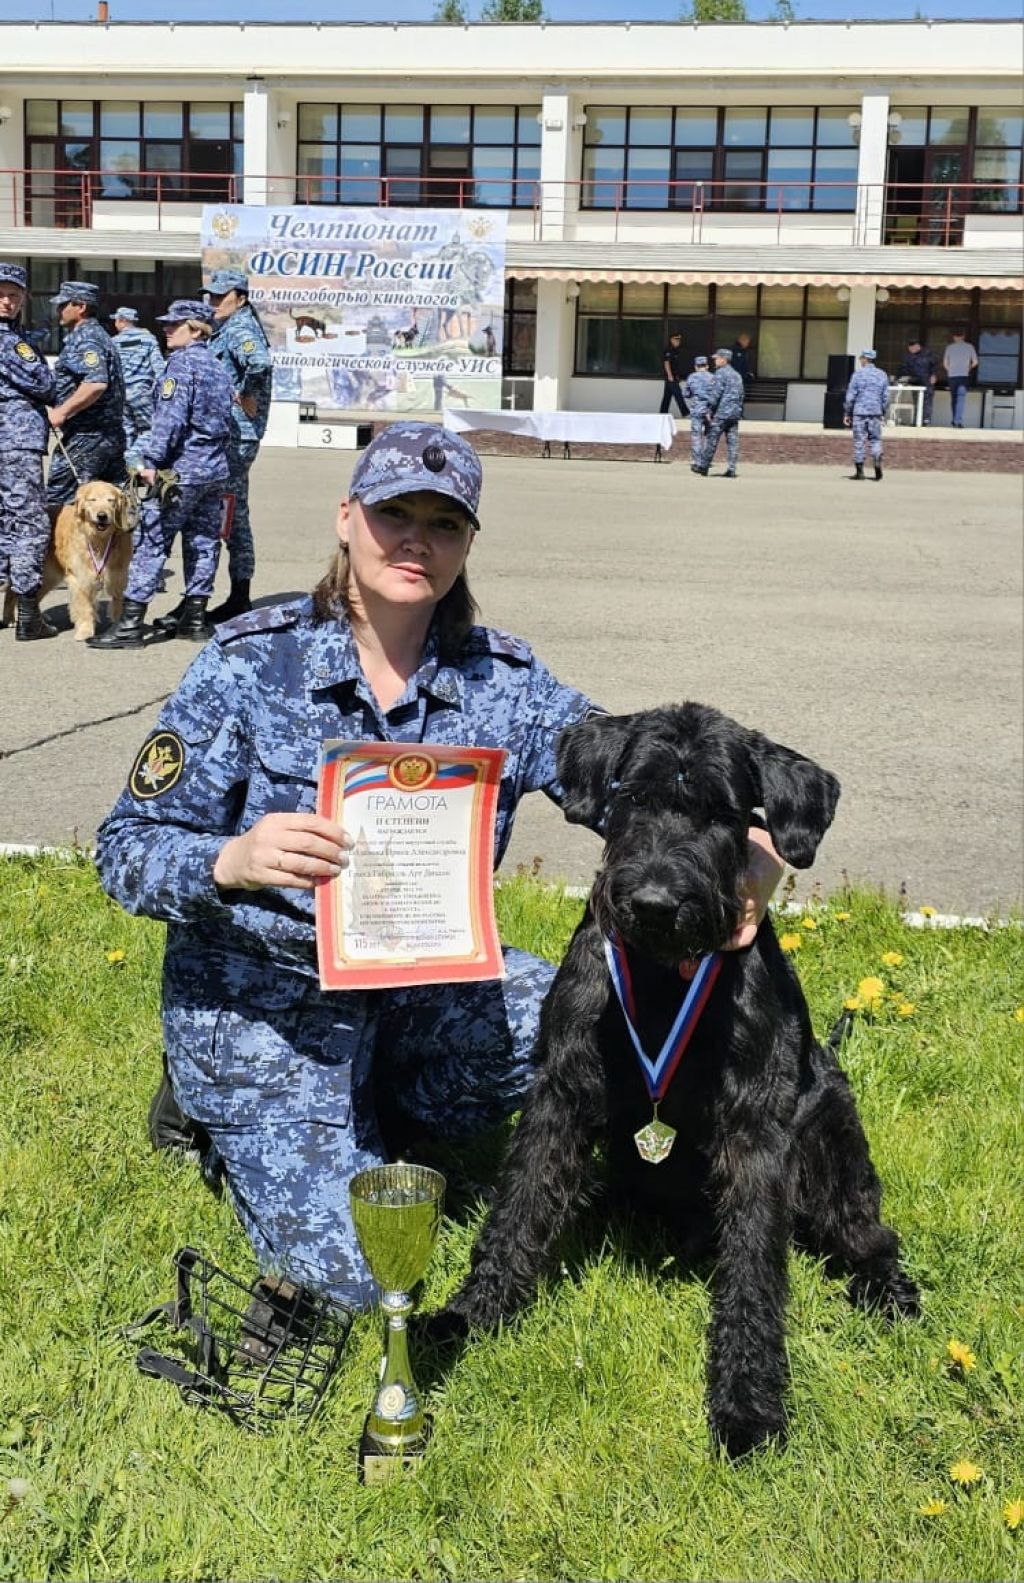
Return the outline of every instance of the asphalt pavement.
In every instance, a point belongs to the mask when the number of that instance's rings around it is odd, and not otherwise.
[[[882,483],[855,484],[829,467],[750,466],[734,481],[696,478],[684,464],[486,457],[482,531],[472,549],[469,576],[486,621],[526,637],[554,672],[616,713],[688,698],[710,703],[837,772],[844,788],[835,823],[797,894],[851,880],[898,889],[941,910],[976,913],[1020,907],[1022,895],[1022,493],[1015,476],[888,470]],[[126,653],[89,651],[65,630],[56,641],[17,645],[10,630],[0,632],[0,843],[87,844],[122,786],[133,758],[195,650],[180,640]],[[332,554],[334,512],[355,457],[310,451],[265,450],[254,469],[251,491],[258,563],[254,592],[259,602],[291,596],[311,588]],[[542,875],[586,884],[601,854],[596,837],[567,825],[543,796],[522,805],[506,869],[539,861]],[[181,596],[179,556],[172,577],[149,613],[160,614]],[[65,626],[66,595],[58,590],[43,607]]]

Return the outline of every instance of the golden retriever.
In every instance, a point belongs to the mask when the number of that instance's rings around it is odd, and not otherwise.
[[[41,598],[66,581],[75,640],[91,638],[96,628],[98,599],[102,590],[109,596],[111,620],[119,620],[133,547],[133,532],[137,519],[137,508],[122,489],[99,480],[80,485],[73,501],[58,508],[43,571]],[[9,588],[5,602],[5,620],[13,613],[14,597]]]

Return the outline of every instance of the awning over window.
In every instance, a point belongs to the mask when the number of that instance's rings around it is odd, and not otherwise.
[[[619,269],[528,267],[524,265],[510,265],[505,273],[516,279],[544,279],[576,282],[697,284],[762,285],[901,287],[923,287],[957,289],[1024,289],[1024,276],[987,276],[964,274],[922,274],[892,270],[867,274],[848,272],[774,272],[767,268],[747,271],[666,271]]]

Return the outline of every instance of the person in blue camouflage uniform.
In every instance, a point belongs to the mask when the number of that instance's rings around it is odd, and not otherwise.
[[[213,311],[204,301],[175,300],[157,322],[164,323],[170,355],[155,403],[152,427],[138,442],[142,465],[139,476],[153,488],[158,470],[176,473],[179,494],[172,500],[152,492],[142,506],[138,536],[131,561],[121,620],[105,632],[85,641],[91,648],[139,649],[144,643],[144,620],[148,604],[160,587],[165,563],[176,536],[181,533],[185,590],[179,618],[162,626],[172,635],[205,642],[212,632],[205,614],[213,590],[219,553],[223,498],[228,478],[231,390],[229,378],[210,351]]]
[[[96,319],[99,297],[98,288],[89,282],[65,281],[51,301],[59,310],[60,322],[68,332],[55,366],[57,404],[49,409],[49,419],[53,429],[60,431],[61,445],[52,455],[47,482],[47,501],[52,506],[72,501],[80,484],[97,479],[120,486],[126,481],[124,454],[124,384],[120,362],[111,339]]]
[[[155,385],[164,375],[166,362],[155,336],[148,330],[139,325],[137,309],[123,305],[111,316],[116,332],[113,338],[113,346],[120,359],[125,391],[123,426],[127,459],[130,466],[138,462],[137,442],[149,429],[152,423]]]
[[[701,355],[694,358],[694,370],[687,378],[683,387],[684,395],[691,419],[691,471],[699,472],[702,464],[707,425],[707,418],[714,389],[714,381],[708,369],[708,357]]]
[[[231,269],[215,270],[205,293],[216,315],[213,351],[229,374],[234,393],[231,411],[234,429],[230,463],[229,493],[234,499],[228,550],[230,592],[227,600],[210,613],[213,623],[229,619],[251,609],[250,590],[255,568],[255,554],[249,507],[249,476],[267,426],[272,394],[272,360],[264,328],[248,300],[248,279],[243,272]]]
[[[44,490],[42,460],[50,438],[46,407],[55,398],[55,381],[46,361],[21,332],[20,317],[27,290],[26,271],[19,265],[0,262],[0,626],[4,625],[3,614],[6,587],[12,589],[17,601],[16,640],[27,641],[57,636],[56,630],[43,619],[38,606],[43,567],[51,531]]]
[[[709,403],[709,424],[700,464],[696,470],[702,476],[708,476],[722,433],[727,437],[727,470],[723,476],[734,479],[737,475],[739,423],[743,412],[745,389],[743,378],[732,367],[732,351],[720,347],[713,355],[715,367]]]
[[[497,811],[495,866],[506,851],[519,798],[540,789],[559,802],[554,745],[561,729],[585,718],[593,707],[581,693],[555,679],[522,639],[476,624],[464,567],[478,524],[480,461],[465,439],[434,425],[400,420],[377,437],[360,458],[338,515],[339,553],[312,597],[257,610],[221,626],[187,673],[135,760],[127,788],[97,834],[97,862],[104,889],[130,911],[167,920],[162,1017],[173,1095],[185,1116],[205,1127],[262,1268],[323,1290],[342,1305],[362,1308],[375,1294],[352,1229],[347,1190],[351,1174],[388,1157],[380,1107],[411,1136],[424,1130],[454,1140],[491,1128],[519,1107],[530,1082],[540,1005],[556,969],[522,951],[506,949],[504,980],[388,991],[325,992],[319,988],[314,929],[314,886],[345,868],[351,837],[315,811],[320,743],[329,739],[488,746],[506,751]]]
[[[889,406],[890,390],[888,375],[876,365],[876,351],[870,349],[860,352],[858,367],[850,378],[844,399],[844,424],[853,428],[853,455],[855,470],[851,478],[855,481],[864,481],[865,446],[869,443],[874,463],[874,474],[876,482],[883,478],[882,425]]]

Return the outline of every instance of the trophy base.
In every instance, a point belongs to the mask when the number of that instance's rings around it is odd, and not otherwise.
[[[414,1445],[391,1451],[382,1447],[375,1437],[370,1434],[368,1413],[363,1429],[358,1452],[358,1476],[361,1483],[368,1486],[383,1484],[417,1469],[424,1454],[432,1425],[429,1415],[425,1421],[423,1437]]]

